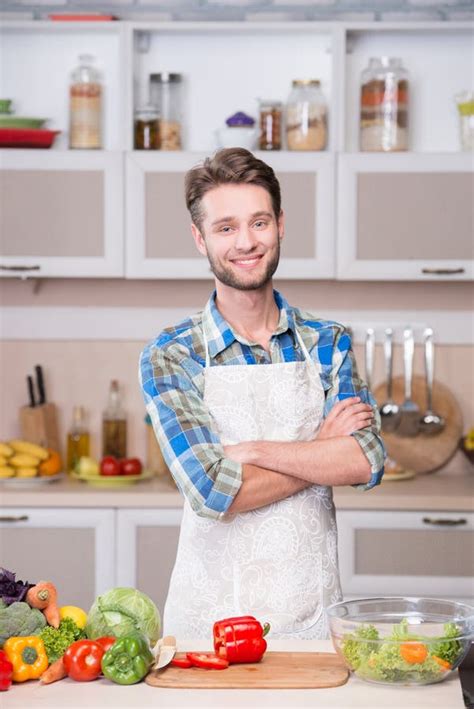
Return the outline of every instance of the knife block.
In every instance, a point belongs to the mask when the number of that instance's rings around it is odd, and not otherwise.
[[[44,447],[52,449],[62,454],[59,437],[57,409],[54,403],[47,403],[35,407],[25,406],[20,408],[19,414],[21,438],[26,441],[37,444]]]

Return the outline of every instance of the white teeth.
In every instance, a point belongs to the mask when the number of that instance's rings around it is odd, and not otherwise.
[[[253,263],[259,260],[259,257],[254,257],[256,258],[235,260],[234,263],[244,264],[248,264]]]

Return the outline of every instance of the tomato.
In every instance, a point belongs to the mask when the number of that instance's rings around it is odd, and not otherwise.
[[[69,646],[63,657],[64,667],[69,677],[76,681],[90,681],[98,678],[101,673],[101,661],[104,654],[104,650],[99,643],[88,639],[76,641]]]
[[[173,666],[183,668],[189,668],[192,666],[192,662],[184,655],[178,655],[180,656],[175,656],[171,661],[170,665]]]
[[[120,462],[120,473],[123,475],[140,475],[142,471],[142,465],[141,461],[137,458],[130,458],[126,459],[122,459]]]
[[[229,665],[228,661],[212,653],[187,653],[186,656],[193,666],[199,667],[205,669],[215,669],[219,670],[226,669]]]
[[[105,476],[114,476],[120,474],[120,463],[118,459],[112,456],[106,456],[101,460],[100,467],[100,475]]]
[[[116,640],[116,637],[109,636],[105,636],[103,637],[97,638],[93,641],[99,644],[103,649],[106,653],[115,642]]]
[[[403,659],[407,662],[411,664],[416,664],[424,662],[427,657],[428,653],[427,648],[423,643],[415,642],[407,642],[400,645],[400,654]]]
[[[437,656],[433,655],[432,654],[432,659],[437,662],[440,666],[440,668],[446,670],[450,670],[451,668],[451,664],[447,661]]]

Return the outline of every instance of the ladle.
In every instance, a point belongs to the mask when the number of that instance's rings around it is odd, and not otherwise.
[[[394,402],[392,396],[392,374],[393,352],[393,331],[390,327],[385,330],[384,350],[386,370],[387,392],[387,401],[381,405],[379,410],[381,418],[382,429],[387,432],[393,432],[397,427],[400,421],[400,406]]]
[[[419,431],[425,435],[434,435],[440,432],[445,427],[445,422],[443,418],[432,410],[432,395],[434,371],[434,355],[433,332],[432,328],[426,328],[424,332],[425,364],[427,395],[427,410],[420,419],[419,424]]]

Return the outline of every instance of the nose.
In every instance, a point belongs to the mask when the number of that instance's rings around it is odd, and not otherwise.
[[[251,228],[247,225],[242,225],[239,229],[236,238],[235,242],[235,246],[236,250],[243,252],[247,252],[252,251],[255,246],[257,241],[253,233]]]

